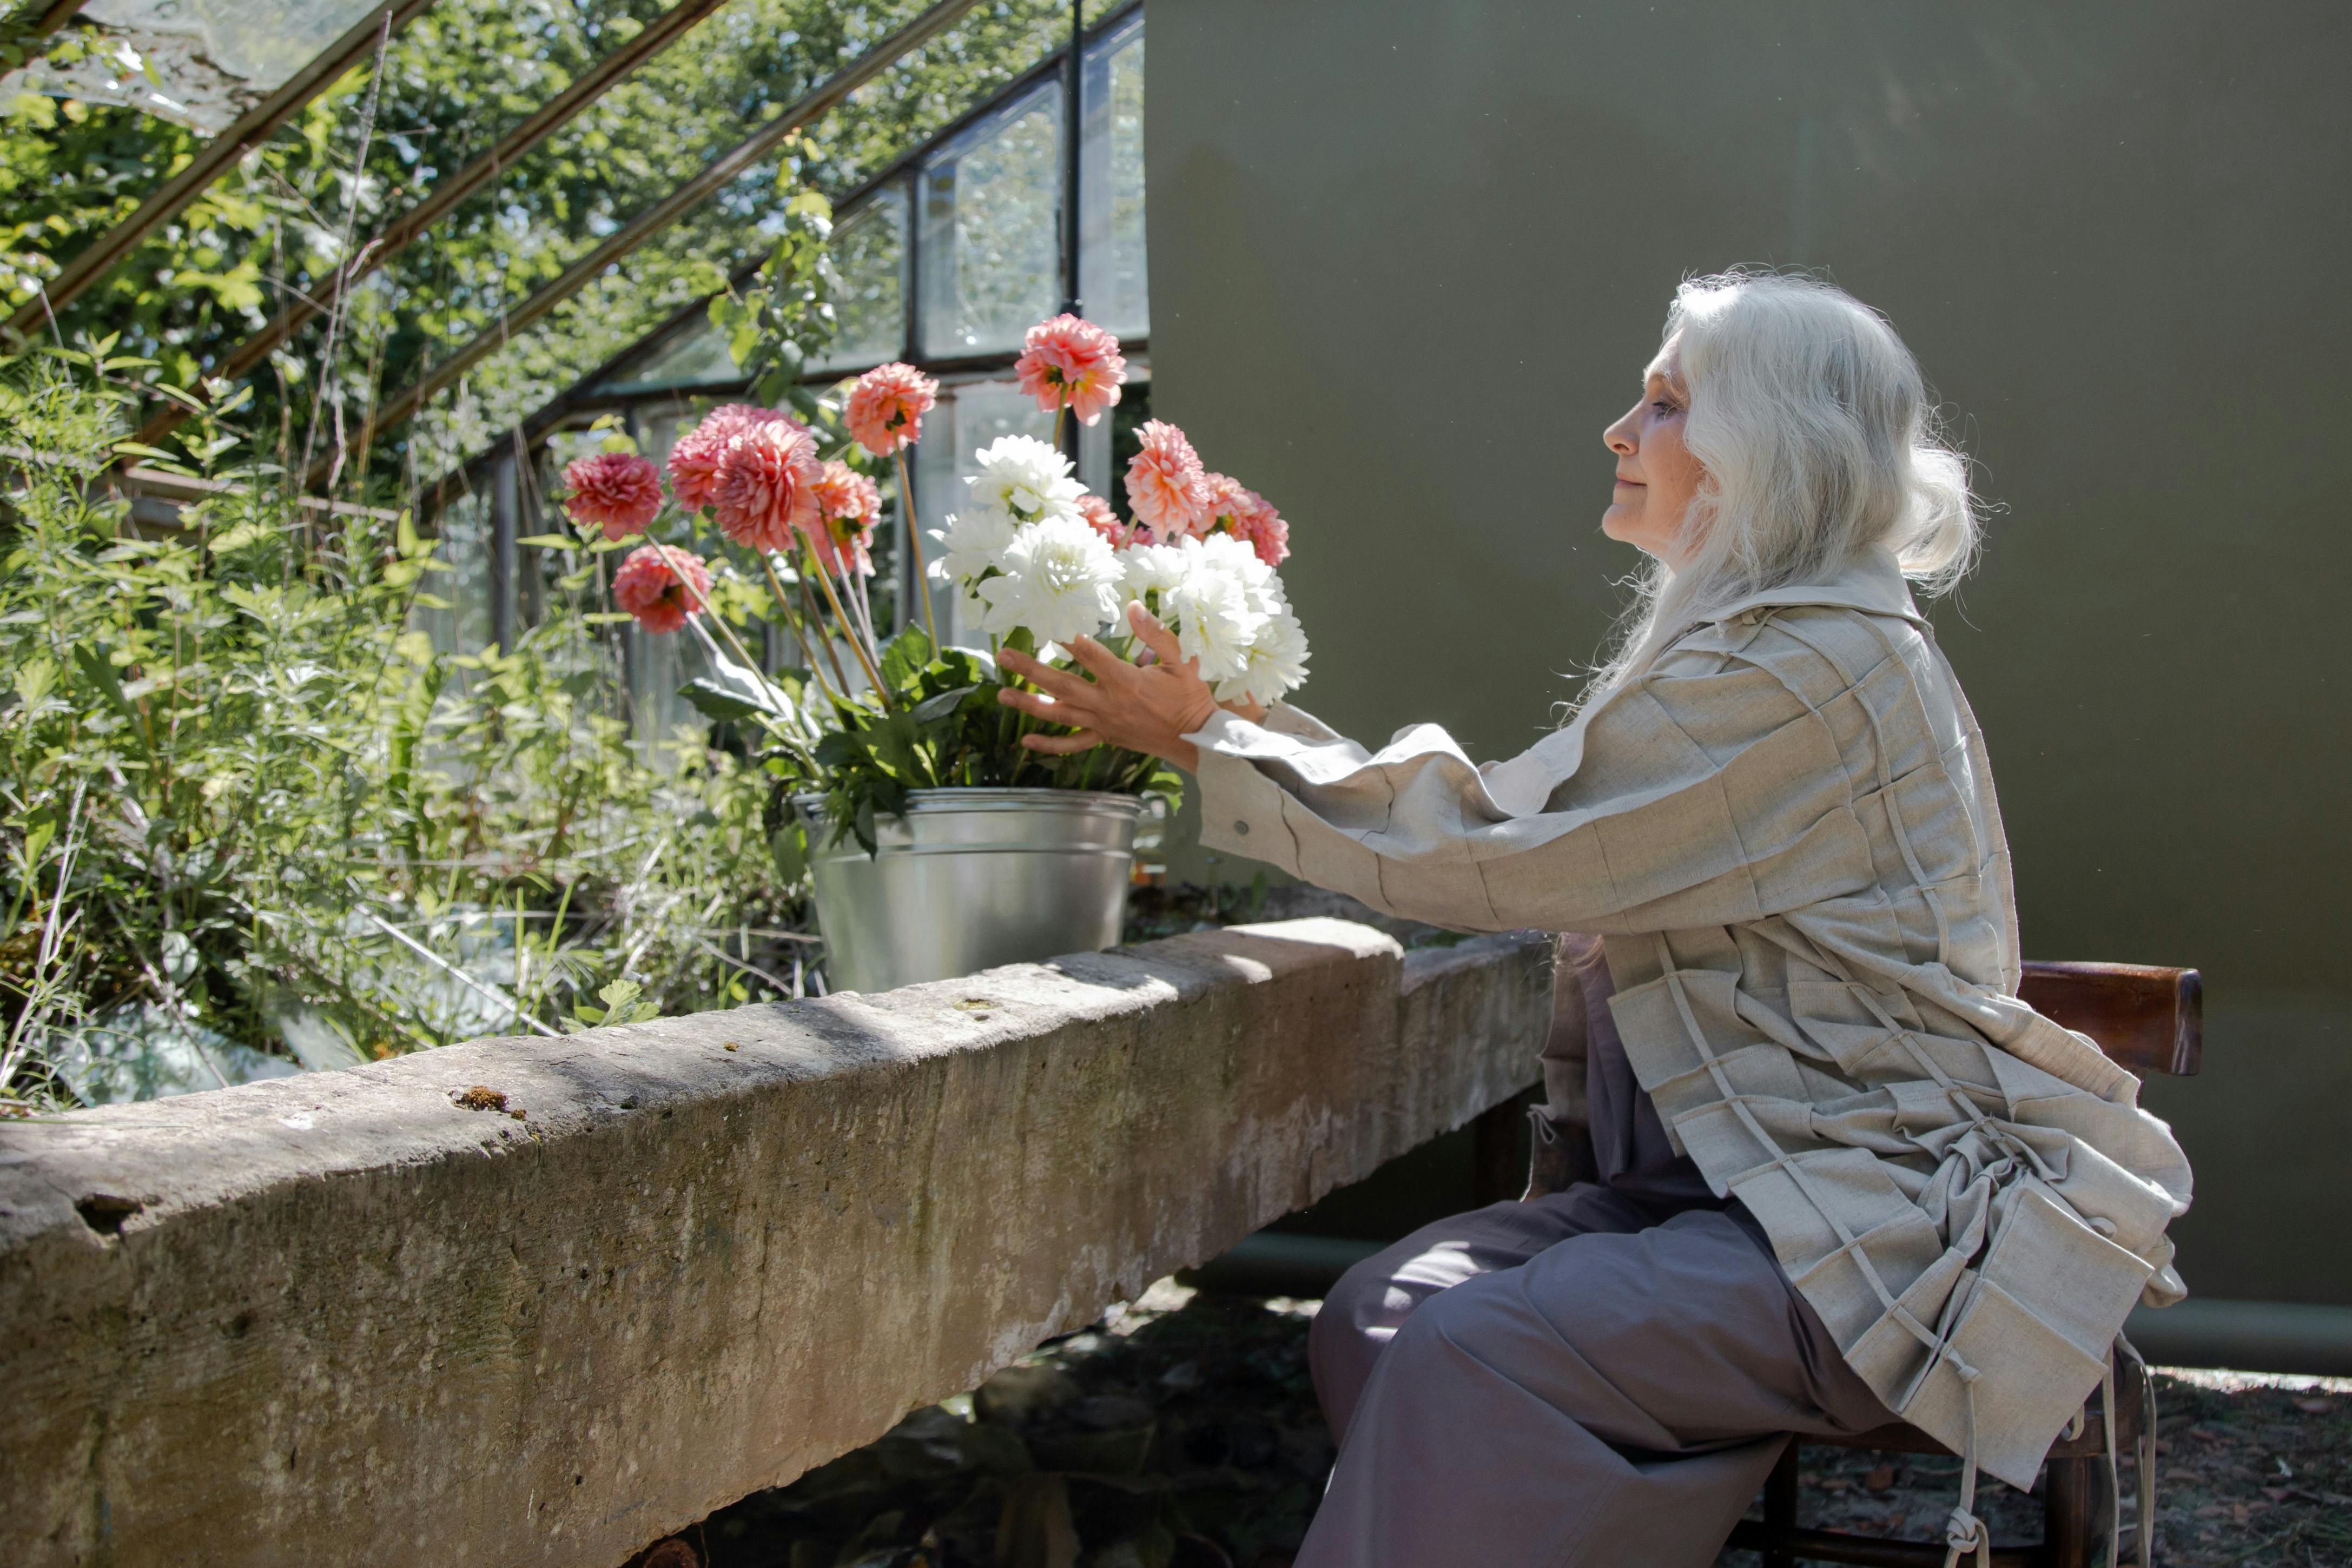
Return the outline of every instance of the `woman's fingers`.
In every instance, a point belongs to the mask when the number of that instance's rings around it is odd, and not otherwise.
[[[1000,703],[1049,722],[1066,725],[1087,722],[1071,703],[1055,699],[1048,695],[1024,691],[1012,687],[999,688],[998,698]]]
[[[1022,737],[1023,747],[1034,751],[1056,755],[1071,755],[1089,749],[1103,743],[1103,737],[1091,729],[1081,729],[1073,734],[1063,736],[1032,734]]]
[[[998,654],[999,663],[1049,693],[1065,697],[1076,696],[1085,691],[1089,684],[1080,676],[1053,667],[1017,651],[1007,649]]]
[[[1160,661],[1173,667],[1181,667],[1186,663],[1175,636],[1139,601],[1130,601],[1127,609],[1128,622],[1139,638],[1157,654]]]
[[[1073,639],[1070,647],[1077,662],[1101,680],[1114,679],[1131,673],[1133,666],[1090,637],[1082,635]]]

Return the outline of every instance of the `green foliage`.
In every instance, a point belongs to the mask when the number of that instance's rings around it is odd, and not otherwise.
[[[852,836],[870,853],[877,850],[875,818],[902,812],[909,789],[973,787],[1057,788],[1162,796],[1173,806],[1181,795],[1181,775],[1152,757],[1104,746],[1069,758],[1043,756],[1020,745],[1022,735],[1039,732],[1040,725],[999,701],[998,692],[1012,684],[986,656],[957,647],[935,650],[920,627],[908,627],[885,646],[879,666],[886,697],[833,701],[829,716],[835,727],[811,750],[780,744],[767,763],[789,793],[821,793],[832,842]]]
[[[341,261],[346,231],[357,241],[418,200],[658,15],[661,0],[441,0],[396,36],[383,62],[375,130],[360,167],[360,113],[375,63],[356,68],[61,315],[57,333],[68,345],[117,329],[173,384],[193,389],[293,290],[313,290]],[[510,166],[353,294],[329,377],[318,374],[326,328],[315,322],[256,374],[256,423],[265,444],[300,451],[320,385],[342,385],[356,402],[372,388],[400,388],[746,135],[931,1],[733,0]],[[460,390],[380,444],[360,468],[381,483],[432,477],[688,301],[711,291],[778,243],[778,189],[845,193],[1038,58],[1067,26],[1059,0],[991,0],[889,70],[475,369]],[[127,110],[24,96],[0,108],[0,302],[12,310],[77,251],[129,211],[194,150],[194,132]],[[47,44],[52,52],[88,37],[77,27]]]
[[[838,324],[832,296],[837,281],[826,250],[831,233],[831,204],[814,190],[800,190],[785,201],[782,233],[751,287],[739,297],[731,289],[713,298],[709,311],[713,323],[730,334],[730,354],[750,381],[752,402],[778,408],[788,401],[803,420],[815,421],[824,414],[817,393],[799,383],[809,359],[819,356],[836,334]]]
[[[800,892],[776,868],[765,773],[693,737],[671,746],[667,771],[649,766],[608,704],[616,685],[610,653],[576,597],[562,598],[509,649],[454,657],[409,623],[447,566],[406,518],[296,505],[271,468],[229,461],[240,448],[216,404],[192,422],[192,443],[221,459],[201,476],[224,486],[173,528],[142,535],[91,480],[121,444],[135,363],[54,351],[9,368],[0,384],[0,422],[26,449],[0,574],[0,996],[7,1025],[0,1090],[56,1094],[55,1054],[135,1013],[271,1053],[327,1038],[347,1058],[378,1056],[475,1035],[724,1004],[790,988],[748,934],[797,925]]]

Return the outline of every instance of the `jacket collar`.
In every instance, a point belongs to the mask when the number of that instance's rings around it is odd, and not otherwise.
[[[1925,626],[1927,622],[1917,609],[1894,552],[1882,545],[1873,545],[1848,561],[1842,569],[1816,581],[1783,585],[1746,596],[1707,617],[1711,622],[1727,621],[1759,609],[1797,605],[1838,607],[1901,617]]]

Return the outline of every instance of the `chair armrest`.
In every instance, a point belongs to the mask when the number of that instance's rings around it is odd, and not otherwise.
[[[2104,963],[2030,961],[2024,964],[2019,996],[2040,1013],[2064,1027],[2089,1036],[2111,1060],[2138,1074],[2194,1075],[2201,1067],[2201,977],[2196,969]]]

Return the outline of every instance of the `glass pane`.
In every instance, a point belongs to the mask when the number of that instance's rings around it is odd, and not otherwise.
[[[455,570],[427,578],[426,585],[436,596],[448,602],[449,609],[420,608],[414,612],[411,622],[428,633],[437,653],[477,654],[489,643],[492,632],[488,497],[478,493],[463,496],[445,508],[439,520],[439,542],[435,553]]]
[[[835,302],[841,329],[815,371],[858,371],[903,357],[905,338],[904,244],[907,200],[904,186],[895,184],[883,189],[843,219],[835,231],[831,250],[840,282]]]
[[[635,737],[645,763],[661,772],[673,772],[678,760],[675,743],[679,728],[698,729],[708,722],[678,692],[688,682],[710,675],[712,668],[701,644],[691,629],[652,635],[633,623],[621,628]]]
[[[929,531],[944,530],[946,516],[959,509],[968,488],[963,482],[978,472],[973,454],[1002,435],[1026,434],[1051,441],[1054,416],[1044,413],[1010,380],[971,382],[941,388],[938,408],[927,419],[924,439],[915,446],[915,483],[927,559],[936,560],[940,547]],[[952,594],[934,585],[933,602],[945,641],[967,646],[985,647],[985,637],[956,617]]]
[[[1060,303],[1060,89],[1052,83],[962,136],[937,155],[920,171],[919,247],[922,353],[930,359],[1016,350],[1028,326],[1055,313]]]
[[[1086,70],[1081,162],[1080,250],[1081,294],[1088,318],[1124,338],[1147,336],[1149,320],[1144,147],[1144,36],[1140,16],[1089,51]]]
[[[98,25],[110,44],[66,67],[38,61],[6,83],[7,88],[67,94],[93,101],[126,105],[215,134],[262,99],[373,10],[378,0],[86,0],[79,16]]]
[[[656,350],[623,375],[599,383],[595,391],[612,393],[730,386],[743,380],[742,371],[734,364],[724,332],[706,322]]]

